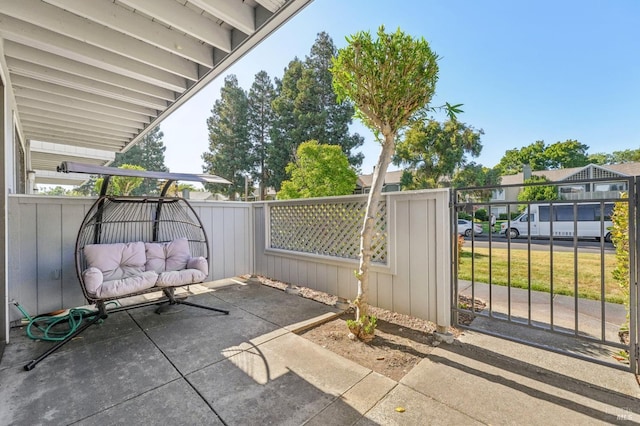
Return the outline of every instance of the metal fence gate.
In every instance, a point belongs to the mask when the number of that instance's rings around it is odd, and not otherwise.
[[[452,191],[452,308],[453,324],[621,369],[639,373],[638,325],[640,321],[638,278],[640,237],[639,233],[640,211],[637,207],[640,178],[609,178],[487,187],[461,188]],[[621,282],[626,278],[628,283],[626,290]]]

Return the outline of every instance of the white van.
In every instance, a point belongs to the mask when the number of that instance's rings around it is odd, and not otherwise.
[[[611,238],[610,227],[612,226],[611,217],[613,211],[614,203],[608,202],[607,203],[555,204],[533,204],[520,215],[511,221],[502,222],[500,233],[513,239],[520,236],[545,237],[568,237],[573,238],[575,233],[580,238],[592,238],[601,239],[604,233],[605,241],[610,242]]]

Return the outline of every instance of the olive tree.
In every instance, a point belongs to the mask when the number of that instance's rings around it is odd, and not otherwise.
[[[381,192],[386,172],[395,150],[395,142],[399,132],[414,119],[430,109],[429,105],[433,97],[438,76],[438,58],[424,38],[414,38],[405,34],[399,29],[393,33],[387,33],[381,25],[375,41],[369,32],[359,32],[347,38],[347,46],[339,50],[332,63],[333,85],[339,99],[352,101],[356,109],[356,117],[372,130],[382,146],[373,175],[372,187],[369,193],[360,238],[359,266],[356,275],[358,282],[357,297],[354,302],[356,309],[355,320],[348,325],[352,333],[363,340],[373,337],[376,319],[368,315],[369,268],[371,260],[373,231],[381,197]],[[460,105],[447,105],[451,117]]]

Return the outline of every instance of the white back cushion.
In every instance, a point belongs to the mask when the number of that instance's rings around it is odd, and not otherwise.
[[[151,270],[160,273],[168,271],[178,271],[187,268],[187,263],[191,257],[189,249],[189,244],[187,238],[180,238],[167,243],[145,243],[146,255],[146,262],[145,267],[147,271]]]
[[[133,242],[129,243],[98,244],[86,245],[84,248],[84,255],[87,262],[87,267],[94,267],[102,271],[105,281],[110,280],[115,280],[138,275],[145,271],[145,264],[146,260],[144,243],[140,242]]]

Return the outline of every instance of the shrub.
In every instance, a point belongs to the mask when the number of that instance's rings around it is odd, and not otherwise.
[[[487,221],[488,219],[488,214],[486,209],[478,209],[475,213],[475,218],[481,221]]]
[[[464,244],[465,240],[463,235],[458,235],[458,243],[457,248],[458,264],[462,263],[461,262],[461,259],[462,251]]]
[[[459,212],[458,214],[458,218],[461,219],[467,220],[471,220],[471,215],[465,212]]]
[[[610,229],[612,241],[615,247],[616,257],[616,265],[612,273],[613,278],[617,281],[622,290],[625,297],[625,305],[627,312],[627,323],[622,326],[622,328],[628,327],[629,315],[629,292],[630,280],[629,257],[629,225],[628,221],[629,215],[629,207],[628,202],[616,202],[613,211],[611,219],[612,225]],[[626,198],[627,194],[623,194],[621,198]]]
[[[346,325],[352,334],[359,339],[365,342],[369,342],[371,340],[375,337],[375,331],[377,324],[377,319],[375,316],[371,315],[368,316],[362,315],[358,321],[350,319],[346,321]]]

